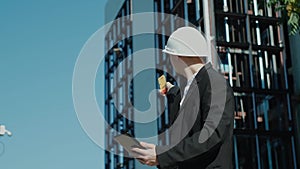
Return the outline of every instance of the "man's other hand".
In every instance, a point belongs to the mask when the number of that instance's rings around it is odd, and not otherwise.
[[[144,147],[144,149],[136,148],[132,148],[131,151],[135,154],[134,157],[140,162],[143,164],[151,166],[155,166],[158,165],[158,161],[157,160],[155,148],[156,146],[153,144],[142,142],[139,143]]]

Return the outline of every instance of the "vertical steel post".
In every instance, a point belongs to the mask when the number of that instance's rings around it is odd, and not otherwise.
[[[249,15],[247,15],[246,20],[246,26],[247,32],[246,30],[247,35],[247,39],[250,46],[249,47],[249,65],[253,65],[252,45],[251,36],[251,30],[250,19]],[[254,129],[256,129],[258,128],[257,123],[257,117],[256,112],[257,114],[255,98],[255,93],[253,92],[251,92],[252,103],[253,111],[254,125]],[[260,150],[258,136],[256,133],[255,137],[256,145],[256,151],[257,157],[256,155],[257,165],[258,169],[261,169],[260,154]],[[250,66],[250,83],[252,89],[254,86],[253,68],[254,67]],[[248,0],[245,0],[244,5],[244,9],[246,14],[248,11]]]

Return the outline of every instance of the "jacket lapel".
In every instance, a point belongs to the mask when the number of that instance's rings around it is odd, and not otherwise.
[[[186,95],[184,100],[183,101],[182,105],[180,106],[180,110],[184,107],[185,107],[187,103],[191,98],[192,100],[191,94],[197,92],[199,93],[197,89],[197,83],[195,79],[194,79],[190,86],[190,87]]]
[[[198,87],[198,83],[200,83],[204,73],[210,68],[212,67],[211,63],[207,63],[209,64],[204,65],[197,74],[191,84],[189,89],[181,106],[180,109],[184,107],[190,99],[193,99],[193,97],[190,97],[194,92],[195,96],[200,96],[200,93]],[[195,92],[198,92],[198,94],[195,94]]]

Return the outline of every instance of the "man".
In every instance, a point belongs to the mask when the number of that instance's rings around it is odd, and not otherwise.
[[[223,76],[212,68],[211,63],[206,63],[209,57],[208,50],[208,46],[205,38],[199,31],[191,27],[182,27],[173,32],[169,38],[164,52],[169,54],[172,65],[179,74],[187,77],[187,83],[182,98],[179,87],[173,85],[168,82],[166,95],[168,100],[170,121],[171,122],[170,133],[170,145],[157,145],[141,142],[144,149],[133,148],[134,155],[142,164],[153,166],[164,169],[170,168],[189,169],[214,169],[218,168],[227,169],[232,168],[232,142],[234,109],[234,98],[232,90]]]

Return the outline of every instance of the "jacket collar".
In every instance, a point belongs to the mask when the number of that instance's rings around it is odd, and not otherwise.
[[[188,91],[182,104],[180,109],[184,107],[186,103],[189,99],[191,94],[197,92],[200,94],[197,88],[198,88],[198,85],[197,84],[201,82],[201,80],[205,74],[206,74],[207,70],[212,68],[212,64],[210,62],[206,64],[199,70],[199,71],[196,75],[192,82]]]

